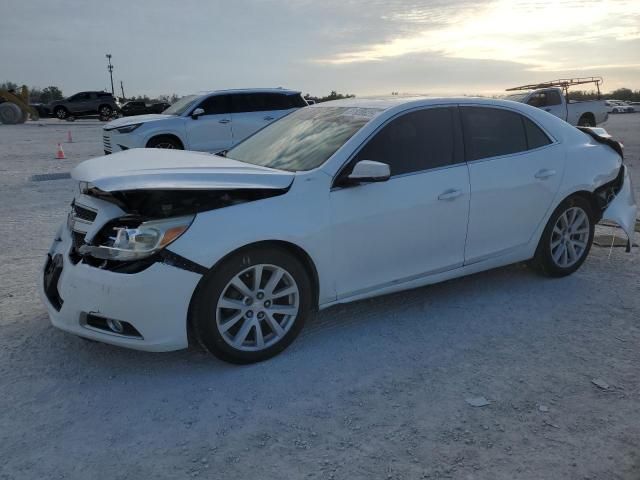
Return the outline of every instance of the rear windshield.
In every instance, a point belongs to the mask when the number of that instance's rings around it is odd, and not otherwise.
[[[228,152],[227,157],[247,163],[289,171],[306,171],[320,166],[350,138],[376,115],[382,110],[377,109],[346,107],[313,107],[299,109],[261,130]]]
[[[527,93],[520,93],[507,95],[503,97],[505,100],[509,100],[513,101],[520,102],[522,103],[525,98],[529,95],[528,91]]]

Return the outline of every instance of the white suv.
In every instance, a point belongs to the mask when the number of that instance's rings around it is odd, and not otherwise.
[[[216,153],[230,148],[270,123],[307,104],[299,91],[278,89],[267,89],[222,90],[183,97],[162,113],[121,118],[108,123],[103,130],[103,138],[105,154],[136,148],[163,148],[192,150]]]

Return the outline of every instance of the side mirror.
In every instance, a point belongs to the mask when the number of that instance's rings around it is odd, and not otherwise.
[[[194,120],[205,113],[204,109],[199,107],[199,108],[194,109],[192,113],[191,112],[191,116]]]
[[[388,180],[390,177],[390,169],[389,165],[381,162],[366,160],[360,160],[354,167],[352,171],[347,178],[350,183],[382,182]]]

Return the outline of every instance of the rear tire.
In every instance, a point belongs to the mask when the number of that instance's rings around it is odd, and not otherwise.
[[[183,145],[175,138],[170,136],[165,136],[161,135],[153,138],[147,143],[146,147],[149,148],[177,149],[182,150],[184,149]]]
[[[591,204],[588,200],[580,196],[573,196],[563,201],[552,214],[546,226],[541,238],[534,257],[530,263],[538,272],[551,277],[561,277],[569,275],[576,271],[584,262],[587,257],[593,242],[594,230],[594,217]]]
[[[203,348],[224,361],[240,364],[246,364],[266,360],[280,353],[297,337],[312,309],[312,284],[303,263],[286,250],[275,247],[264,247],[244,250],[231,255],[204,278],[193,299],[190,319],[193,333]]]

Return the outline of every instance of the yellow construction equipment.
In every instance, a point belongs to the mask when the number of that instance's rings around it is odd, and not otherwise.
[[[29,117],[32,120],[39,120],[39,113],[29,105],[29,94],[26,86],[22,86],[20,93],[0,89],[0,123],[9,124],[15,124],[24,123]]]

